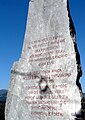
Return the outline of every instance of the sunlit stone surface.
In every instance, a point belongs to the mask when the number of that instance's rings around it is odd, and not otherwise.
[[[6,120],[75,120],[76,115],[80,111],[81,107],[81,98],[80,94],[79,89],[81,90],[81,87],[76,85],[76,82],[78,85],[78,81],[81,75],[80,74],[81,70],[80,65],[80,59],[77,59],[77,56],[78,52],[75,46],[75,32],[72,27],[68,10],[67,4],[67,0],[31,0],[29,4],[29,8],[28,15],[26,30],[24,41],[23,49],[22,52],[21,57],[17,63],[16,61],[13,65],[11,73],[11,78],[9,90],[7,98],[5,114]]]

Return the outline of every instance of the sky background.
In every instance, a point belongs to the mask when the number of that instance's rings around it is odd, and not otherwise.
[[[29,0],[0,0],[0,89],[8,89],[10,80],[11,67],[12,67],[14,61],[18,61],[18,60],[20,57],[22,49],[24,38],[25,31],[26,25],[27,14],[28,10],[28,6]],[[83,90],[85,93],[85,39],[84,41],[85,37],[85,0],[82,0],[82,3],[81,0],[69,0],[71,14],[76,30],[77,36],[77,44],[79,52],[81,57],[81,61],[83,74],[80,80],[80,81],[82,85]]]

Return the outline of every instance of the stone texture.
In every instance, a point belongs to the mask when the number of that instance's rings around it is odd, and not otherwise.
[[[25,36],[24,41],[23,49],[22,52],[21,57],[18,62],[14,62],[11,72],[11,78],[9,90],[7,98],[5,114],[6,120],[61,120],[73,120],[77,119],[76,116],[80,111],[81,107],[81,97],[80,92],[82,92],[81,86],[79,82],[79,80],[82,74],[81,70],[80,61],[80,57],[77,49],[76,40],[76,35],[74,26],[70,15],[69,8],[67,2],[67,0],[30,0],[29,7],[27,23]]]

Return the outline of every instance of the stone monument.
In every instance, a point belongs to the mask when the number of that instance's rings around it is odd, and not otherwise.
[[[73,120],[77,119],[78,114],[81,114],[80,109],[81,111],[81,95],[82,91],[81,86],[79,82],[79,80],[82,74],[80,62],[80,57],[77,49],[76,40],[76,34],[75,30],[70,14],[68,2],[67,0],[30,0],[29,4],[29,8],[27,22],[25,35],[23,48],[22,51],[21,57],[18,62],[14,62],[11,72],[11,78],[10,85],[8,93],[7,98],[5,113],[5,120]],[[83,118],[79,118],[80,120]]]

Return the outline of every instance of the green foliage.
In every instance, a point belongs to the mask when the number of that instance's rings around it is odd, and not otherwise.
[[[5,116],[4,118],[5,114],[4,112],[5,110],[5,102],[0,102],[0,120],[5,120]]]

